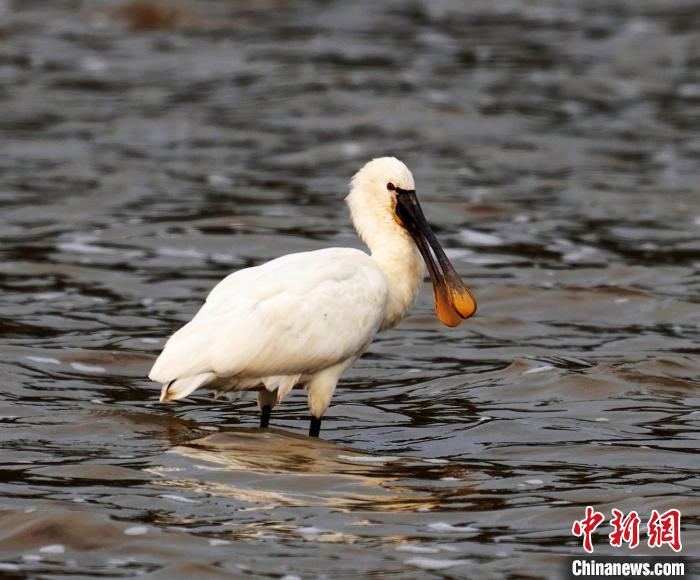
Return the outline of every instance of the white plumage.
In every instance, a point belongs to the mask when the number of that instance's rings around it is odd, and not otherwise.
[[[404,164],[393,157],[370,161],[353,179],[351,192],[347,199],[356,228],[371,250],[371,255],[356,249],[336,248],[286,255],[256,267],[248,268],[229,275],[214,288],[195,317],[171,337],[148,375],[152,380],[163,383],[161,400],[181,399],[203,385],[218,390],[257,390],[261,409],[279,404],[296,384],[307,387],[311,413],[317,424],[313,434],[318,434],[320,419],[327,409],[341,373],[364,352],[378,331],[391,327],[405,317],[419,290],[423,277],[423,268],[412,232],[405,222],[411,211],[400,216],[401,200],[415,199],[413,177]],[[452,303],[460,321],[474,311],[465,313]]]

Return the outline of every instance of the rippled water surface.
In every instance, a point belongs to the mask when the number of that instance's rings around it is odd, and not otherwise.
[[[682,510],[684,555],[700,553],[698,336],[700,324],[700,12],[694,1],[316,2],[183,0],[160,13],[138,3],[0,0],[0,329],[0,574],[39,577],[127,577],[148,573],[154,578],[293,577],[558,577],[566,555],[583,553],[570,527],[589,503],[601,510]],[[306,396],[296,391],[273,413],[272,430],[260,432],[254,397],[215,401],[208,391],[176,404],[157,405],[158,387],[144,378],[165,337],[191,317],[212,285],[230,271],[291,252],[340,245],[359,246],[342,201],[350,177],[369,157],[396,154],[413,169],[425,210],[452,260],[479,300],[479,315],[453,331],[435,321],[428,287],[405,323],[381,336],[342,379],[319,441],[308,439]],[[597,553],[612,553],[604,525],[594,537]]]

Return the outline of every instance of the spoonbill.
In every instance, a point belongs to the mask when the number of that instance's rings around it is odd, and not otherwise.
[[[297,385],[306,387],[311,417],[309,436],[318,437],[323,415],[327,410],[341,374],[362,355],[378,332],[391,328],[404,319],[417,296],[424,278],[422,255],[432,281],[437,318],[451,328],[475,314],[476,303],[445,254],[427,222],[416,195],[413,176],[404,163],[390,156],[368,161],[352,178],[350,192],[346,199],[357,232],[371,252],[348,248],[330,248],[286,255],[263,264],[232,273],[215,286],[194,318],[170,337],[148,376],[162,385],[160,401],[180,399],[205,386],[220,392],[256,390],[261,414],[260,427],[268,427],[271,411]]]

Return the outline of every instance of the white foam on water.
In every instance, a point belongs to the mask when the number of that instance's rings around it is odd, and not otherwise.
[[[192,248],[186,249],[173,248],[169,247],[165,247],[157,249],[157,253],[164,256],[173,257],[190,258],[199,259],[205,259],[207,255]]]
[[[0,571],[15,572],[20,570],[19,566],[15,564],[9,563],[4,563],[0,562]]]
[[[486,233],[473,230],[467,229],[460,231],[459,235],[463,241],[469,244],[484,246],[499,246],[504,244],[504,240],[496,235]]]
[[[108,62],[100,58],[92,56],[87,56],[79,60],[80,67],[85,71],[92,73],[98,73],[107,71],[109,68]]]
[[[306,535],[318,535],[329,532],[327,530],[313,526],[298,528],[297,531],[298,533]]]
[[[680,86],[679,94],[683,97],[695,99],[700,98],[700,83],[687,83]]]
[[[354,462],[361,463],[384,463],[396,461],[400,458],[396,457],[386,456],[350,456],[340,454],[342,455],[338,455],[338,459]]]
[[[580,246],[566,253],[562,256],[562,260],[566,262],[576,262],[584,260],[599,253],[597,249],[592,247],[586,246]]]
[[[412,545],[400,545],[395,548],[397,551],[408,552],[418,554],[434,554],[440,552],[440,548],[422,546]]]
[[[23,358],[31,361],[43,363],[49,365],[60,365],[61,361],[56,358],[45,356],[34,356],[28,355]]]
[[[65,294],[61,292],[41,292],[34,295],[35,300],[53,300],[64,296]]]
[[[212,538],[213,539],[209,539],[209,545],[214,547],[218,546],[222,546],[231,544],[231,542],[227,540]]]
[[[111,255],[115,253],[115,250],[93,245],[85,242],[93,241],[96,239],[94,238],[76,239],[75,241],[58,243],[56,247],[61,251],[69,253],[88,254],[94,254]]]
[[[81,372],[98,373],[105,373],[106,369],[100,366],[90,365],[78,362],[73,362],[69,364],[73,369]]]
[[[27,355],[25,358],[34,362],[42,363],[47,364],[51,364],[60,365],[61,363],[59,360],[51,357],[43,357]]]
[[[441,570],[460,565],[471,564],[471,560],[454,560],[444,559],[422,558],[412,558],[405,561],[405,563],[425,570]]]
[[[239,259],[237,255],[225,253],[215,253],[210,257],[213,261],[227,264],[231,263],[235,263]]]
[[[223,188],[231,186],[233,184],[233,180],[227,176],[219,174],[211,174],[207,176],[207,180],[208,184],[215,187],[219,187]]]
[[[428,528],[434,531],[441,532],[455,532],[468,533],[477,532],[478,528],[470,526],[462,526],[450,524],[446,522],[433,522],[435,523],[428,524]]]
[[[146,526],[133,526],[124,530],[124,535],[134,536],[147,534],[149,532],[149,528]]]
[[[130,560],[125,558],[110,558],[106,560],[106,564],[109,566],[114,567],[120,567],[126,565],[130,563]]]
[[[39,551],[40,553],[51,554],[63,554],[65,551],[65,547],[60,544],[50,544],[52,545],[47,545],[40,548]]]
[[[196,504],[199,503],[198,501],[178,495],[174,494],[165,494],[158,496],[162,498],[182,503]]]
[[[530,480],[526,480],[526,483],[533,485],[539,485],[543,484],[543,480],[539,479],[528,479]]]
[[[556,367],[554,367],[550,365],[540,365],[542,366],[535,367],[527,370],[523,372],[523,375],[540,373],[542,372],[546,372],[554,369]]]

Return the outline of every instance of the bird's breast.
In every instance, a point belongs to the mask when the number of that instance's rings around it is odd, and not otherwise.
[[[389,259],[385,258],[380,262],[380,267],[387,283],[387,298],[384,319],[379,330],[385,330],[394,326],[405,318],[416,299],[421,288],[424,275],[424,269],[423,264],[416,250],[413,246],[410,251]]]

